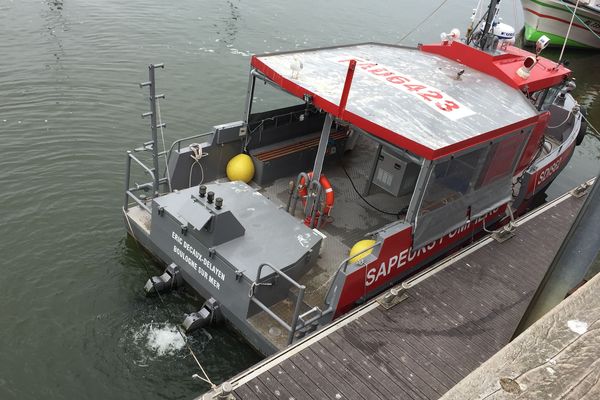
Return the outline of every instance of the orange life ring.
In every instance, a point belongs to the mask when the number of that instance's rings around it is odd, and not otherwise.
[[[325,215],[329,215],[330,212],[334,204],[335,198],[333,189],[330,182],[325,175],[321,174],[319,181],[324,191],[325,195],[325,205],[323,211]],[[299,183],[300,187],[298,193],[301,198],[304,205],[306,205],[306,197],[308,193],[308,186],[304,180],[302,177]],[[307,175],[312,181],[313,172],[311,171]]]

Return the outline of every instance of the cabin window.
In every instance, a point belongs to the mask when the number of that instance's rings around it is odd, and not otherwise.
[[[433,172],[421,205],[421,210],[420,214],[426,214],[451,202],[463,196],[469,191],[470,183],[474,181],[474,176],[476,173],[481,159],[488,149],[484,148],[434,164]]]
[[[553,87],[541,90],[532,94],[531,98],[536,107],[540,111],[545,111],[549,108],[551,104],[553,104],[556,98],[560,92],[560,86]]]
[[[452,157],[436,161],[432,165],[415,223],[413,248],[418,248],[444,235],[510,200],[512,185],[512,176],[524,144],[532,128],[523,131],[519,131],[483,146]]]

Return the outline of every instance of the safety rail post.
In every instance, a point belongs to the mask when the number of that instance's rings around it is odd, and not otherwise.
[[[315,222],[318,213],[319,215],[316,227],[320,227],[320,223],[323,213],[321,205],[321,197],[323,192],[322,187],[319,181],[314,179],[308,184],[307,193],[307,199],[304,211],[306,215],[310,218],[310,228],[315,228]]]
[[[299,192],[301,184],[303,178],[306,185],[310,180],[307,173],[301,171],[298,175],[287,202],[286,211],[291,214],[294,215],[296,207],[297,202],[299,198]]]
[[[129,192],[130,179],[131,165],[131,151],[127,151],[126,163],[125,180],[125,188],[124,205],[123,207],[126,212],[128,210],[129,198],[128,192]]]
[[[289,325],[278,316],[259,300],[254,297],[255,292],[251,291],[250,299],[281,325],[289,332],[288,339],[288,345],[292,343],[297,328],[297,324],[300,314],[301,305],[302,305],[306,287],[300,284],[283,272],[275,268],[271,265],[267,263],[263,263],[258,267],[256,282],[257,284],[260,280],[263,268],[268,267],[275,272],[276,275],[282,277],[299,290],[291,323]]]
[[[130,187],[131,181],[131,160],[135,161],[147,174],[149,174],[152,180],[152,186],[153,188],[156,181],[161,182],[165,179],[157,179],[157,175],[141,161],[136,157],[135,157],[131,151],[127,151],[126,173],[125,184],[125,200],[124,208],[126,212],[128,210],[129,202],[129,197],[133,200],[140,206],[147,211],[151,212],[150,208],[139,199],[132,191],[142,189],[148,184],[137,185],[137,187],[135,188]]]

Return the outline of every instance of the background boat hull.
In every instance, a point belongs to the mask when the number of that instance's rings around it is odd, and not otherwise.
[[[525,20],[525,28],[524,37],[526,42],[531,43],[535,43],[543,34],[551,39],[551,45],[557,46],[561,46],[564,42],[572,14],[560,0],[522,0]],[[574,47],[592,49],[600,49],[600,13],[594,12],[586,8],[579,7],[567,42],[567,46]],[[591,32],[582,22],[583,22],[595,32]],[[571,8],[575,7],[570,5]]]

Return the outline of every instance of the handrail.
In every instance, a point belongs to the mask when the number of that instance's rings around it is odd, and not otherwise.
[[[342,272],[346,272],[347,264],[348,266],[348,261],[374,248],[383,243],[383,241],[377,241],[376,243],[362,250],[358,253],[349,256],[340,263],[339,269],[342,269]],[[360,259],[357,263],[363,267],[367,266]]]
[[[152,178],[154,182],[155,176],[155,175],[153,171],[149,168],[129,151],[127,153],[129,158],[133,160],[139,165],[152,177]]]
[[[307,199],[305,209],[305,215],[309,216],[310,220],[310,229],[315,227],[320,228],[321,226],[321,221],[324,213],[320,206],[321,204],[321,197],[323,193],[323,188],[318,179],[314,179],[308,183],[307,192]],[[315,225],[315,219],[317,219],[317,213],[318,215],[318,219]],[[316,193],[313,196],[312,193]],[[310,215],[308,214],[310,209]]]
[[[310,222],[310,228],[319,227],[321,226],[321,222],[324,215],[323,211],[320,206],[323,193],[323,189],[319,180],[310,178],[306,172],[300,172],[297,177],[294,185],[291,190],[286,207],[286,211],[294,216],[298,199],[300,198],[299,193],[301,187],[305,185],[307,192],[307,198],[303,209],[304,213]],[[304,180],[304,185],[301,185],[302,180]],[[316,193],[313,195],[310,193]]]
[[[150,213],[150,209],[136,196],[132,192],[133,188],[130,188],[131,170],[131,160],[134,160],[137,164],[141,166],[143,170],[151,176],[153,183],[155,180],[155,173],[137,158],[133,155],[131,151],[127,151],[126,166],[125,188],[124,189],[125,194],[124,199],[124,210],[127,211],[129,203],[129,198],[131,198],[142,207]]]
[[[299,198],[299,192],[300,182],[303,178],[305,182],[309,182],[310,180],[307,173],[301,171],[298,175],[287,202],[286,211],[287,212],[294,215],[296,207],[297,202]]]
[[[263,263],[258,268],[256,280],[254,284],[258,283],[260,280],[262,271],[264,267],[269,267],[274,271],[277,276],[281,276],[298,289],[299,291],[291,323],[289,325],[259,300],[254,297],[255,293],[253,289],[250,292],[250,299],[288,331],[288,345],[292,343],[297,328],[297,324],[300,312],[300,308],[302,304],[306,287],[300,284],[286,274],[282,271],[275,268],[271,265],[267,263]]]
[[[140,199],[134,194],[129,190],[127,190],[126,193],[127,197],[129,198],[129,197],[133,199],[137,204],[148,212],[151,213],[151,211],[149,207],[143,203],[144,202]],[[128,206],[126,209],[127,210]]]
[[[376,241],[376,243],[362,250],[356,254],[350,255],[341,262],[334,276],[338,275],[341,272],[346,273],[349,260],[367,252],[380,245],[383,243],[383,239],[379,241]],[[335,281],[334,279],[329,287],[328,291],[325,295],[324,300],[325,304],[332,306],[326,301],[329,297]],[[361,259],[356,263],[362,266],[360,268],[366,268],[366,264]]]
[[[168,164],[169,163],[172,152],[176,145],[178,146],[178,151],[181,150],[181,143],[185,141],[199,138],[207,136],[209,136],[215,132],[213,131],[209,132],[206,132],[178,139],[172,143],[168,151],[164,151],[160,153],[161,156],[167,154],[166,164],[167,163]]]

